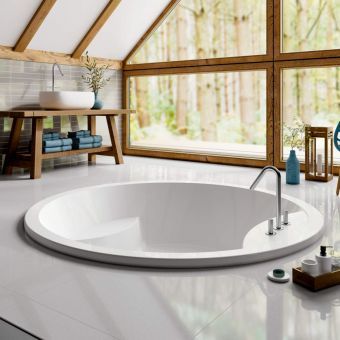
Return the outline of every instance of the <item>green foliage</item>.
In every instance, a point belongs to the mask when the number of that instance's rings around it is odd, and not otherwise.
[[[201,140],[200,118],[200,116],[199,112],[195,111],[189,111],[188,113],[187,122],[188,126],[187,137],[192,140]]]
[[[305,138],[305,127],[308,126],[301,121],[302,120],[296,119],[294,121],[294,126],[289,126],[285,124],[284,125],[284,133],[283,142],[285,146],[289,146],[292,149],[304,150]]]
[[[175,106],[173,102],[172,96],[166,93],[162,95],[157,96],[155,100],[152,100],[149,104],[149,112],[152,112],[151,118],[153,123],[158,124],[163,121],[166,126],[168,130],[174,133],[177,131],[176,119],[175,110]]]
[[[96,61],[94,58],[90,58],[88,54],[88,51],[86,51],[86,55],[84,65],[88,72],[84,75],[81,76],[84,81],[92,91],[96,93],[102,88],[103,88],[110,79],[111,78],[105,78],[105,73],[108,69],[109,65],[98,66]]]

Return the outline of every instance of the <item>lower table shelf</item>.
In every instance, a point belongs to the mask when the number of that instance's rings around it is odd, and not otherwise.
[[[57,152],[49,153],[42,153],[41,158],[44,159],[50,159],[69,156],[73,155],[82,154],[104,154],[109,152],[113,153],[113,149],[112,146],[107,146],[103,145],[103,146],[95,148],[93,148],[81,149]],[[29,153],[18,153],[15,158],[25,161],[29,161],[31,158],[31,154]]]

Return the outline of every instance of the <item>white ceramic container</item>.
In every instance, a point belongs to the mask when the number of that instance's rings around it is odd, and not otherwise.
[[[61,110],[76,109],[90,109],[93,107],[95,99],[93,92],[69,91],[42,91],[39,95],[39,100],[40,106],[44,109],[57,109]]]
[[[199,183],[162,182],[129,183],[110,184],[79,189],[63,193],[43,200],[29,209],[25,216],[25,229],[29,236],[38,242],[52,249],[74,256],[105,262],[125,265],[176,268],[198,268],[237,265],[262,261],[284,256],[306,247],[314,242],[322,235],[323,221],[321,214],[309,204],[288,196],[283,196],[282,211],[288,210],[290,223],[274,236],[267,236],[267,219],[275,217],[275,197],[272,193],[250,190],[240,187]]]

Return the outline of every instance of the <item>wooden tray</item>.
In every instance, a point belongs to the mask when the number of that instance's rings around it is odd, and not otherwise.
[[[302,286],[312,291],[316,291],[340,284],[340,269],[329,273],[324,274],[314,277],[302,271],[300,266],[292,269],[293,282]]]

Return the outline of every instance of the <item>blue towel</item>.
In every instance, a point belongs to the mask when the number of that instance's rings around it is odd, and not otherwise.
[[[71,145],[67,145],[65,146],[49,147],[47,147],[43,148],[43,152],[46,153],[51,153],[56,152],[67,151],[72,150],[72,146]]]
[[[82,144],[97,143],[102,141],[102,136],[98,135],[94,135],[92,136],[84,137],[80,137],[72,138],[73,140],[73,144]]]
[[[79,144],[75,144],[73,145],[73,149],[81,149],[94,148],[101,147],[102,143],[101,142],[98,142],[94,143]]]
[[[68,138],[61,138],[59,139],[51,140],[47,140],[43,141],[43,146],[46,147],[56,147],[61,146],[72,145],[72,139]]]
[[[88,130],[80,130],[78,131],[68,132],[68,137],[71,138],[82,137],[86,137],[90,136],[90,131]]]
[[[53,140],[58,139],[60,138],[60,134],[57,132],[51,132],[47,133],[43,133],[43,137],[42,135],[43,140]]]

